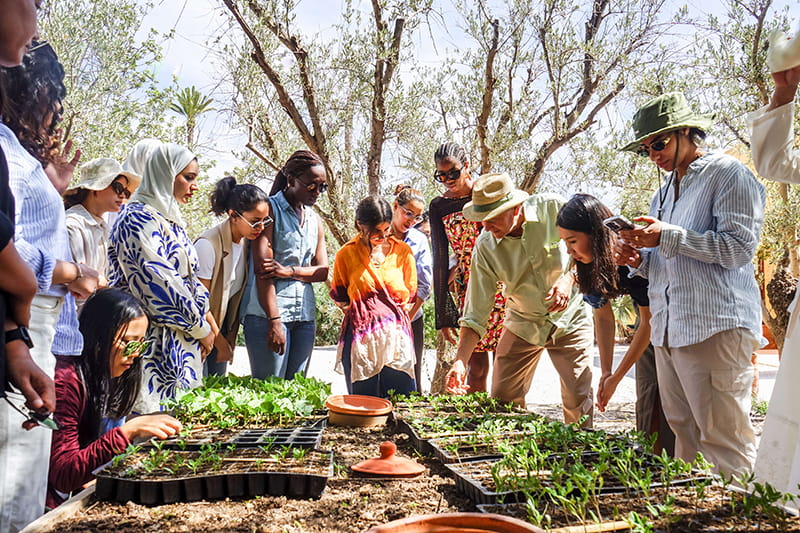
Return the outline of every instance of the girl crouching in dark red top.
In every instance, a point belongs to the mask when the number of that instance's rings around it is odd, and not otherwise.
[[[181,423],[167,414],[144,415],[125,421],[139,393],[142,373],[142,364],[139,356],[147,352],[151,341],[145,340],[149,321],[139,301],[132,296],[116,289],[101,289],[86,301],[80,316],[80,330],[84,338],[83,353],[78,357],[58,357],[55,371],[56,403],[55,419],[60,429],[53,434],[48,484],[47,507],[52,508],[64,501],[70,492],[77,490],[93,478],[92,472],[121,452],[133,441],[155,437],[164,439],[181,431]]]

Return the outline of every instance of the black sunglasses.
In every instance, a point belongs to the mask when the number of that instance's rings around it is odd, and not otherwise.
[[[448,171],[435,171],[433,177],[437,182],[444,183],[448,181],[452,181],[457,179],[461,176],[462,168],[454,168]]]
[[[651,143],[649,146],[645,145],[640,145],[636,152],[639,156],[645,157],[649,157],[652,152],[659,152],[665,149],[665,148],[670,141],[672,137],[672,135],[659,139]]]
[[[124,196],[125,199],[129,199],[132,193],[119,181],[115,181],[110,184],[111,189],[113,190],[115,194],[119,195]]]
[[[305,187],[308,192],[312,192],[318,189],[320,194],[326,192],[330,186],[326,183],[320,183],[322,184],[315,183],[307,184],[298,178],[297,179],[298,182],[305,186]]]

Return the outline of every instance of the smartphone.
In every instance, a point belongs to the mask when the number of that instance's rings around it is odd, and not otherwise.
[[[616,233],[618,233],[622,230],[632,230],[636,228],[632,222],[622,215],[615,215],[608,218],[603,221],[604,225]]]

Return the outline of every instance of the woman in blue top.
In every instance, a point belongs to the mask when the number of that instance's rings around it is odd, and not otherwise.
[[[410,246],[416,263],[417,271],[417,282],[416,297],[408,311],[413,335],[415,355],[415,377],[418,391],[421,392],[421,383],[422,359],[424,347],[423,336],[424,330],[422,306],[424,302],[430,295],[432,275],[432,257],[427,236],[413,226],[423,221],[425,201],[421,193],[407,185],[398,185],[395,190],[396,197],[393,206],[393,215],[391,225],[392,235]]]
[[[587,194],[575,194],[559,211],[557,217],[558,231],[576,265],[575,270],[578,284],[584,299],[594,309],[595,333],[600,359],[602,375],[598,384],[597,407],[604,411],[619,382],[636,362],[636,388],[637,392],[636,411],[637,430],[648,434],[657,433],[656,453],[665,448],[671,456],[674,452],[674,436],[666,421],[660,402],[653,347],[650,343],[650,314],[647,280],[640,277],[629,277],[627,267],[616,267],[613,256],[616,235],[602,223],[612,212],[595,197]],[[637,308],[640,320],[632,340],[625,355],[616,370],[612,373],[616,324],[610,300],[629,293]]]
[[[242,310],[245,338],[253,376],[262,379],[272,376],[291,378],[297,373],[304,373],[313,349],[316,329],[316,301],[311,283],[325,281],[328,275],[328,262],[322,222],[312,208],[318,198],[328,187],[325,167],[318,155],[308,151],[295,151],[277,174],[270,195],[270,205],[273,224],[266,226],[260,237],[253,241],[251,247],[253,265],[242,305]]]

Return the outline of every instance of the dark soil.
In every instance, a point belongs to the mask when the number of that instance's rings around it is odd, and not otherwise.
[[[392,435],[391,428],[364,429],[329,426],[324,433],[321,449],[334,451],[334,475],[328,482],[327,488],[319,500],[293,500],[282,497],[265,497],[247,500],[228,500],[212,502],[198,502],[148,507],[142,505],[95,502],[74,517],[59,523],[49,530],[66,533],[112,531],[119,533],[160,532],[239,532],[247,533],[354,532],[360,533],[373,526],[413,515],[462,511],[475,512],[476,506],[456,489],[455,482],[437,460],[420,456],[414,451],[405,435]],[[378,456],[378,445],[385,440],[393,440],[398,446],[398,455],[414,458],[429,468],[419,478],[394,480],[364,478],[354,474],[349,467],[361,460]],[[595,427],[609,431],[633,429],[635,418],[633,404],[625,404],[603,413],[595,413]],[[560,406],[537,406],[533,407],[537,413],[557,419],[562,417]],[[726,530],[722,526],[713,531]]]

